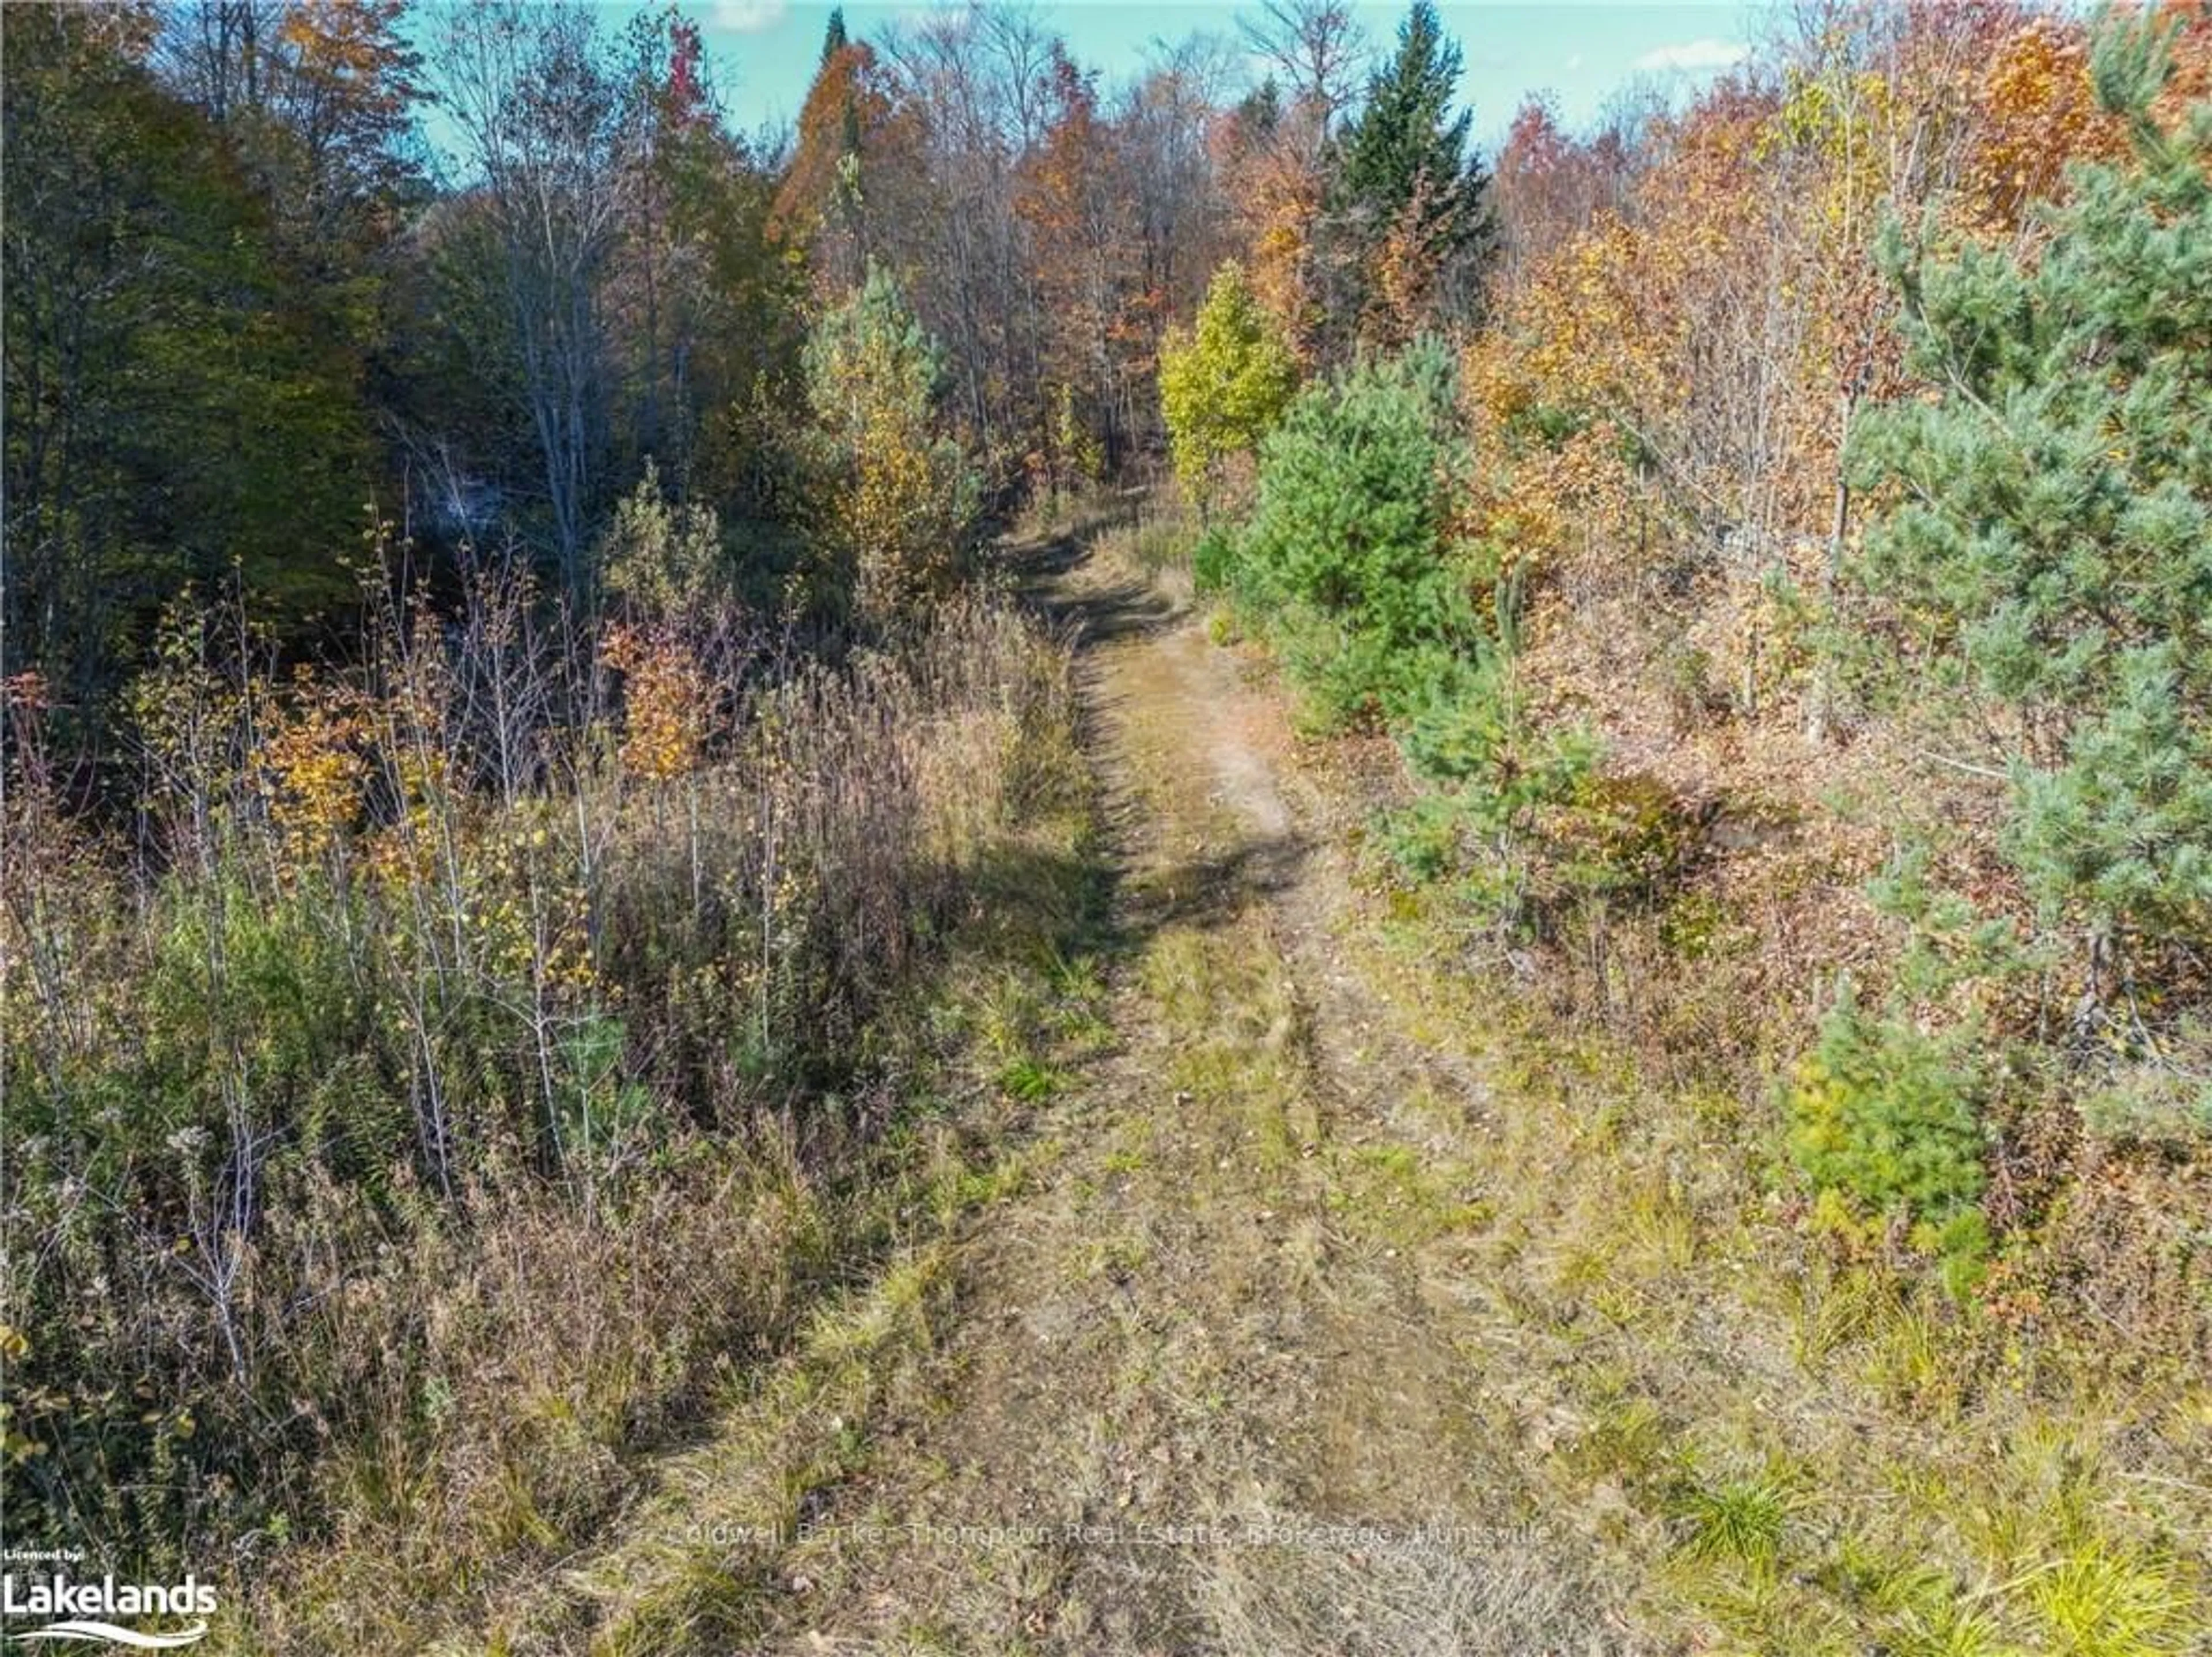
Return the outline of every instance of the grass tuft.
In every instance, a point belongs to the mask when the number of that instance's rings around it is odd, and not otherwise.
[[[2204,1605],[2183,1583],[2172,1562],[2154,1556],[2136,1555],[2094,1539],[2072,1549],[2029,1580],[2027,1594],[2041,1626],[2044,1648],[2056,1657],[2163,1657],[2190,1649],[2195,1635],[2203,1628]]]
[[[1693,1487],[1676,1498],[1674,1514],[1684,1527],[1683,1552],[1694,1559],[1733,1561],[1763,1569],[1771,1567],[1780,1556],[1790,1517],[1798,1503],[1790,1490],[1776,1478],[1760,1475]]]

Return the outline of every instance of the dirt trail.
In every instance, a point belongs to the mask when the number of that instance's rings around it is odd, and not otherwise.
[[[1284,716],[1188,611],[1127,572],[1077,557],[1048,574],[1043,599],[1074,628],[1117,879],[1111,1047],[1042,1110],[1039,1167],[1024,1190],[987,1209],[954,1260],[955,1296],[917,1379],[877,1421],[857,1471],[811,1506],[809,1530],[780,1561],[781,1651],[1576,1654],[1632,1650],[1582,1544],[1546,1520],[1516,1463],[1516,1430],[1479,1358],[1485,1309],[1463,1252],[1486,1211],[1474,1173],[1430,1154],[1479,1125],[1486,1092],[1462,1061],[1429,1051],[1332,947],[1351,895],[1340,851],[1316,827],[1317,796],[1290,765]]]
[[[490,1630],[459,1630],[434,1657],[732,1657],[801,1653],[1204,1654],[1228,1657],[1583,1657],[1584,1654],[2086,1649],[2089,1621],[2121,1630],[2099,1649],[2179,1652],[2203,1618],[2163,1554],[2119,1551],[2096,1530],[2086,1473],[2101,1453],[2158,1502],[2153,1538],[2203,1535],[2194,1395],[2123,1417],[2002,1388],[1969,1399],[1945,1365],[1942,1324],[1916,1299],[1805,1251],[1777,1191],[1745,1179],[1744,1142],[1765,1133],[1724,1091],[1656,1087],[1613,1052],[1419,955],[1450,935],[1451,911],[1360,889],[1347,831],[1403,787],[1396,763],[1352,744],[1302,752],[1265,673],[1146,580],[1072,545],[1030,555],[1038,601],[1074,635],[1103,847],[1062,821],[1045,862],[1010,862],[1008,910],[1039,869],[1111,902],[1055,916],[1078,959],[981,955],[948,971],[946,1093],[917,1092],[880,1240],[764,1363],[735,1366],[709,1432],[657,1459],[632,1507]]]

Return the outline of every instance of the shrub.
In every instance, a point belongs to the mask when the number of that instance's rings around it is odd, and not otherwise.
[[[664,494],[657,467],[648,460],[635,490],[617,503],[599,550],[599,561],[607,591],[641,619],[657,622],[678,621],[717,609],[730,600],[735,589],[732,562],[725,554],[718,515],[713,507],[693,502],[671,503]]]
[[[1499,756],[1515,741],[1522,727],[1507,663],[1499,652],[1488,652],[1474,660],[1433,644],[1413,653],[1395,669],[1401,685],[1392,698],[1400,720],[1399,740],[1415,773],[1429,783],[1462,785],[1492,774]]]
[[[1571,885],[1594,894],[1620,893],[1648,900],[1657,897],[1678,876],[1693,851],[1693,823],[1672,790],[1649,774],[1610,775],[1589,773],[1581,777],[1567,798],[1553,832],[1556,854],[1564,877]]]
[[[1978,1106],[1982,1085],[1956,1032],[1948,1038],[1931,1037],[1899,1018],[1868,1019],[1847,988],[1824,1021],[1818,1045],[1797,1066],[1790,1099],[1790,1149],[1815,1188],[1839,1194],[1863,1211],[1942,1224],[1978,1200],[1984,1184],[1984,1136]]]
[[[1418,882],[1430,882],[1440,880],[1457,868],[1462,862],[1464,841],[1469,826],[1468,815],[1456,801],[1445,796],[1424,795],[1404,807],[1387,814],[1377,825],[1379,844],[1393,868]]]
[[[1472,599],[1473,563],[1449,538],[1452,491],[1466,464],[1455,417],[1455,365],[1442,345],[1429,341],[1395,357],[1366,361],[1334,381],[1307,390],[1262,448],[1258,500],[1231,557],[1230,587],[1286,633],[1286,656],[1322,722],[1339,727],[1382,717],[1401,726],[1418,709],[1434,706],[1440,674],[1468,691],[1492,682],[1479,667],[1487,644]]]
[[[2180,1156],[2212,1149],[2212,1035],[2201,1025],[2185,1022],[2172,1045],[2180,1057],[2164,1052],[2155,1059],[2120,1067],[2081,1100],[2081,1120],[2090,1133],[2112,1143],[2153,1148]]]
[[[1192,546],[1190,557],[1194,584],[1202,592],[1222,592],[1227,588],[1233,572],[1236,547],[1234,533],[1218,525],[1204,532]]]

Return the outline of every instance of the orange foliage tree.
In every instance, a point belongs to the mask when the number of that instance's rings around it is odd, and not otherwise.
[[[811,254],[818,272],[839,289],[848,289],[861,281],[872,248],[867,195],[863,181],[872,160],[897,148],[896,111],[874,52],[866,42],[846,42],[829,48],[802,107],[792,159],[769,215],[769,233],[786,246]]]

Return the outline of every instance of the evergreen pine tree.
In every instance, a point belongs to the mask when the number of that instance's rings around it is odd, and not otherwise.
[[[2121,24],[2100,40],[2095,63],[2099,94],[2134,131],[2133,162],[2077,168],[2069,201],[2045,213],[2049,236],[2039,256],[1971,246],[1935,258],[1893,236],[1887,257],[1902,289],[1913,365],[1939,392],[1868,412],[1853,436],[1862,479],[1896,486],[1900,503],[1870,530],[1863,576],[1929,617],[1990,698],[2017,711],[2011,854],[2052,917],[2085,925],[2092,944],[2093,982],[2125,941],[2202,937],[2212,929],[2212,106],[2197,105],[2169,132],[2150,120],[2167,58],[2154,24]]]

